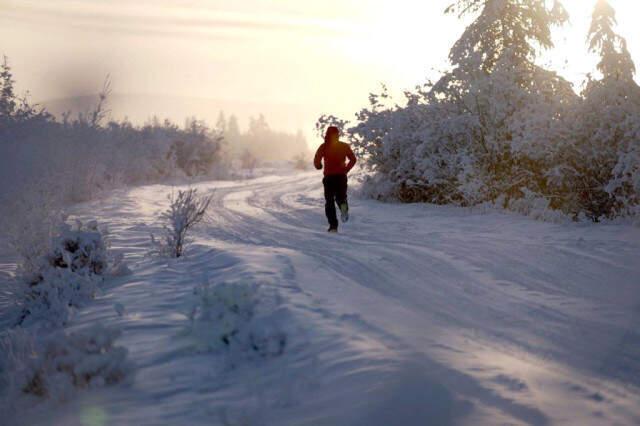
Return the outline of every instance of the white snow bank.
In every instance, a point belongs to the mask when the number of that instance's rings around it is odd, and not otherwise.
[[[638,316],[638,229],[624,225],[554,224],[538,222],[513,214],[425,205],[391,205],[351,197],[352,218],[336,236],[325,233],[320,176],[311,173],[238,182],[199,184],[199,191],[215,190],[213,223],[194,232],[193,250],[179,260],[146,256],[149,248],[148,233],[161,227],[152,214],[165,207],[166,186],[137,188],[102,202],[81,206],[112,229],[111,242],[131,263],[132,273],[110,281],[95,300],[72,317],[74,328],[100,323],[122,328],[120,341],[137,367],[133,387],[100,388],[79,394],[65,404],[32,406],[20,419],[22,424],[82,424],[84,413],[97,413],[106,425],[292,425],[371,426],[439,424],[638,424],[638,340],[633,328]],[[263,326],[265,337],[286,335],[284,350],[265,357],[253,348],[252,341]]]

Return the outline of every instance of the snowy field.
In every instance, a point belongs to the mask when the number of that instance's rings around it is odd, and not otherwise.
[[[167,207],[168,186],[156,185],[115,192],[107,199],[78,206],[74,213],[110,226],[112,250],[123,253],[133,274],[107,279],[98,298],[75,315],[68,330],[81,330],[97,323],[122,329],[117,344],[126,348],[136,374],[130,383],[93,390],[79,391],[65,403],[23,401],[0,417],[2,425],[343,425],[372,426],[533,424],[538,425],[640,425],[640,228],[627,225],[551,224],[508,213],[423,205],[396,205],[352,198],[352,220],[335,235],[327,235],[319,174],[305,173],[234,182],[199,183],[199,191],[215,194],[208,223],[197,229],[186,257],[176,260],[150,256],[149,234],[161,230],[157,213]],[[229,291],[234,285],[248,293],[247,316],[239,318],[240,335],[253,336],[228,346],[210,337],[220,326],[209,313],[215,291]],[[13,259],[2,258],[0,267],[10,270]]]

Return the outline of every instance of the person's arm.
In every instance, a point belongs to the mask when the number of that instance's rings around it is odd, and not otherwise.
[[[324,145],[320,145],[320,146],[317,150],[314,159],[314,165],[317,170],[321,170],[322,168],[322,164],[321,160],[322,160],[324,154],[324,150],[323,149]]]
[[[357,161],[357,159],[350,146],[348,146],[347,157],[349,161],[346,167],[346,173],[349,173],[351,170],[355,165]]]

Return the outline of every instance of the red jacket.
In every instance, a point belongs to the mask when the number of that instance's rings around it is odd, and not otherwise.
[[[315,155],[314,161],[314,165],[318,170],[322,169],[322,160],[324,159],[324,176],[347,174],[356,164],[356,157],[348,144],[341,142],[335,142],[329,144],[325,143],[321,144]],[[348,158],[348,164],[344,164]]]

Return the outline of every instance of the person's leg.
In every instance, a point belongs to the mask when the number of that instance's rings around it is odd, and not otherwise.
[[[335,184],[335,179],[331,176],[326,176],[323,180],[324,187],[325,203],[325,213],[329,223],[331,229],[337,229],[338,225],[338,221],[336,213],[335,202],[336,195]]]
[[[340,208],[342,221],[345,222],[349,220],[348,205],[347,194],[348,184],[346,175],[342,175],[338,177],[336,184],[336,202]]]

